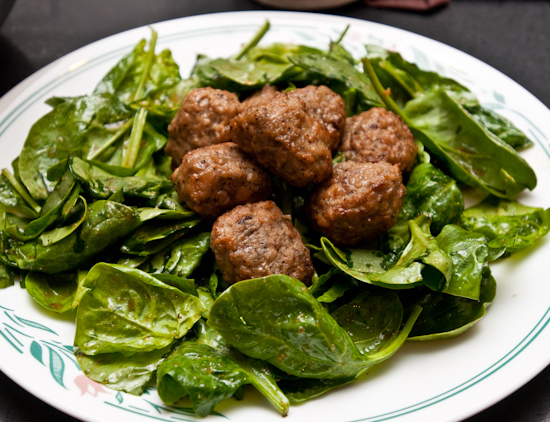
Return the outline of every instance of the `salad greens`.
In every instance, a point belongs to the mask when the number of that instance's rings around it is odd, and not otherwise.
[[[533,144],[514,124],[480,104],[475,95],[460,83],[407,62],[399,54],[368,44],[366,57],[357,61],[341,43],[345,33],[326,50],[291,44],[258,45],[269,28],[267,21],[251,41],[229,59],[199,55],[189,77],[183,80],[169,50],[155,52],[157,36],[153,30],[150,42],[143,40],[111,69],[90,95],[47,100],[52,110],[33,124],[19,157],[0,176],[0,288],[7,288],[20,279],[32,299],[53,313],[76,311],[75,356],[86,376],[111,388],[138,395],[154,384],[163,402],[174,407],[189,399],[196,416],[208,416],[223,399],[243,397],[245,385],[252,385],[284,416],[290,406],[354,381],[398,351],[407,339],[423,341],[455,337],[479,322],[496,296],[496,284],[488,264],[530,247],[550,231],[550,210],[523,205],[516,200],[519,193],[536,186],[536,174],[517,151]],[[407,192],[396,224],[376,242],[343,249],[310,231],[303,216],[308,189],[295,189],[276,181],[275,200],[292,218],[312,252],[316,273],[310,287],[283,274],[226,284],[210,251],[210,224],[181,204],[170,180],[171,164],[163,149],[167,141],[167,127],[190,89],[207,86],[234,91],[242,99],[267,84],[277,84],[282,90],[323,83],[342,96],[350,117],[372,107],[385,107],[400,115],[410,127],[419,148],[416,167],[405,178]],[[487,196],[481,203],[464,209],[463,185],[477,189]],[[346,159],[337,153],[334,163]]]

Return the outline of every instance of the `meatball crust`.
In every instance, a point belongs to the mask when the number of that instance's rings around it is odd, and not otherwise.
[[[347,159],[359,162],[375,162],[384,161],[398,165],[401,171],[407,173],[412,170],[417,153],[417,148],[412,134],[408,127],[399,116],[383,108],[371,108],[371,109],[358,115],[348,118],[343,132],[341,150]]]
[[[332,171],[332,157],[330,149],[330,135],[324,125],[313,118],[307,113],[307,107],[303,100],[280,93],[268,101],[255,106],[249,107],[233,119],[231,123],[231,138],[236,143],[246,152],[253,156],[258,162],[275,175],[294,186],[304,186],[313,185],[322,181],[329,177]]]
[[[333,151],[337,149],[340,143],[341,135],[344,129],[346,122],[346,108],[343,99],[336,93],[326,86],[322,85],[318,86],[313,85],[309,85],[305,87],[293,90],[288,93],[291,96],[295,96],[301,98],[307,104],[307,113],[325,125],[330,135],[330,143],[329,148]]]
[[[304,245],[297,229],[292,225],[289,216],[285,216],[273,201],[265,201],[238,206],[220,216],[213,225],[211,239],[211,247],[224,280],[231,284],[243,280],[277,274],[285,274],[300,280],[306,284],[310,284],[314,271],[309,249]]]
[[[184,156],[181,164],[174,172],[171,177],[179,197],[190,208],[206,219],[213,220],[226,211],[238,205],[265,200],[271,197],[271,175],[246,154],[233,142],[208,146],[190,151]]]
[[[386,231],[395,224],[403,204],[403,200],[406,190],[402,182],[402,175],[397,166],[385,162],[373,163],[359,163],[351,161],[346,161],[335,166],[332,176],[313,192],[307,205],[307,210],[314,228],[338,245],[347,246],[352,246],[364,241],[370,241]]]
[[[241,104],[236,94],[223,90],[207,87],[194,89],[186,96],[172,121],[168,127],[169,139],[164,151],[172,157],[172,161],[174,168],[180,164],[183,156],[190,151],[204,146],[231,141],[229,123],[232,118],[238,114],[241,108]]]
[[[271,85],[264,85],[262,89],[255,92],[249,97],[245,99],[242,103],[242,111],[249,107],[258,105],[275,97],[280,91],[275,86]]]

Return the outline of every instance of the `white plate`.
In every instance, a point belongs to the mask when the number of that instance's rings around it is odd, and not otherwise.
[[[550,363],[550,293],[546,265],[550,251],[549,239],[540,242],[536,247],[493,266],[498,285],[497,296],[486,317],[471,330],[459,338],[429,343],[407,343],[395,356],[362,380],[299,406],[292,406],[286,422],[310,420],[337,422],[397,420],[402,421],[447,421],[466,418],[497,402],[520,387]],[[530,93],[496,70],[464,53],[427,38],[383,25],[347,18],[291,12],[236,12],[183,18],[154,25],[159,34],[157,49],[170,48],[183,76],[187,76],[198,52],[213,56],[227,56],[238,50],[268,17],[273,27],[261,43],[278,41],[299,43],[324,48],[351,24],[343,44],[355,54],[363,55],[363,43],[374,43],[397,50],[423,68],[437,71],[462,83],[478,95],[484,105],[505,115],[534,140],[537,145],[523,154],[538,174],[539,185],[533,192],[522,195],[521,201],[529,205],[550,207],[550,142],[545,134],[550,134],[550,111]],[[71,351],[74,331],[74,314],[59,318],[44,311],[16,285],[0,292],[0,369],[25,389],[51,405],[73,416],[90,421],[162,421],[195,420],[190,414],[163,406],[154,389],[139,397],[110,390],[87,379],[79,370]],[[150,30],[144,27],[125,32],[94,43],[62,58],[31,77],[0,100],[0,166],[6,168],[19,153],[31,125],[50,109],[43,102],[51,96],[73,96],[90,93],[102,76],[142,38],[149,38]],[[258,394],[249,389],[244,402],[226,401],[216,409],[228,419],[242,421],[281,421],[280,415]],[[209,416],[207,420],[224,420],[222,416]]]

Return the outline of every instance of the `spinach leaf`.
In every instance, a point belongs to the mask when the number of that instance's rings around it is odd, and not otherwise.
[[[330,313],[339,325],[346,330],[361,353],[368,356],[378,352],[390,345],[396,338],[400,330],[403,316],[403,309],[398,296],[395,292],[387,289],[373,288],[361,292],[353,297],[353,299],[339,306]]]
[[[507,253],[513,253],[531,245],[550,231],[550,210],[522,205],[518,202],[501,199],[494,197],[489,197],[480,203],[465,210],[460,219],[460,225],[466,229],[480,233],[486,236],[489,241],[489,247],[497,252],[496,256],[500,255],[499,250],[505,249]]]
[[[321,243],[325,256],[331,264],[345,273],[357,280],[382,287],[394,289],[405,289],[412,288],[422,283],[422,272],[423,265],[417,262],[412,259],[399,266],[397,265],[388,270],[385,265],[386,258],[382,252],[374,250],[356,248],[343,251],[338,248],[334,245],[328,239],[323,237]]]
[[[39,239],[43,246],[49,246],[67,237],[80,227],[81,224],[85,221],[86,217],[88,211],[87,202],[82,196],[78,196],[83,205],[80,212],[80,217],[78,218],[68,225],[55,228],[49,231],[45,231],[40,235]]]
[[[365,361],[349,336],[307,290],[304,284],[283,274],[238,282],[222,293],[215,301],[210,312],[208,324],[222,335],[226,341],[248,356],[266,361],[285,372],[298,377],[335,379],[353,377],[370,366],[370,362]]]
[[[86,355],[95,355],[101,353],[113,353],[132,354],[138,352],[146,352],[167,347],[177,338],[183,337],[199,318],[203,308],[202,302],[196,297],[164,283],[142,271],[113,264],[98,263],[88,273],[82,287],[87,291],[82,295],[78,309],[76,323],[75,343]]]
[[[515,150],[478,124],[467,111],[442,90],[408,102],[403,111],[412,125],[411,131],[433,154],[446,163],[451,173],[459,180],[468,185],[483,189],[497,196],[512,199],[526,188],[533,189],[536,185],[536,175],[526,161],[517,154]]]
[[[289,55],[302,53],[321,54],[320,50],[314,48],[298,45],[276,43],[268,46],[255,46],[251,48],[243,55],[237,58],[221,59],[222,58],[212,59],[201,55],[197,57],[196,63],[191,73],[191,79],[197,81],[198,85],[205,86],[237,92],[247,91],[264,85],[300,79],[304,71],[289,60]]]
[[[181,80],[179,73],[179,68],[173,59],[170,50],[164,50],[159,55],[155,54],[156,32],[152,30],[152,37],[147,51],[146,48],[146,41],[142,40],[136,45],[132,52],[122,58],[103,78],[96,87],[94,93],[109,93],[118,96],[125,104],[140,100],[147,100],[151,103],[162,104],[174,109],[179,105],[178,97],[174,95],[172,90]]]
[[[483,273],[479,301],[422,289],[399,292],[405,307],[413,303],[418,304],[424,308],[410,334],[409,340],[421,341],[434,340],[458,336],[476,324],[486,313],[486,309],[494,299],[496,291],[496,283],[490,272],[489,267],[485,266]]]
[[[205,232],[194,236],[176,241],[166,248],[156,253],[150,260],[147,267],[142,268],[147,272],[156,274],[161,273],[166,273],[175,275],[184,278],[189,277],[200,264],[203,257],[209,250],[210,246],[210,232]]]
[[[14,274],[12,269],[8,266],[2,262],[0,262],[0,289],[6,288],[11,286],[14,285]]]
[[[452,261],[452,269],[451,276],[446,286],[443,291],[448,294],[476,300],[480,297],[480,286],[482,279],[482,272],[487,264],[489,251],[486,238],[482,234],[469,232],[455,225],[446,225],[436,239],[439,247],[449,255]]]
[[[509,121],[495,112],[480,105],[475,95],[462,85],[452,79],[444,77],[436,73],[419,69],[415,64],[405,61],[399,53],[386,50],[378,46],[367,45],[368,54],[377,75],[384,86],[391,89],[392,96],[402,108],[408,100],[441,90],[444,90],[464,107],[479,124],[515,149],[522,149],[533,145],[532,141]]]
[[[12,239],[2,231],[0,235],[0,242],[2,254],[0,258],[7,264],[26,270],[54,273],[66,271],[80,267],[93,257],[133,231],[142,223],[139,210],[111,201],[95,201],[89,206],[86,220],[77,230],[61,240],[49,246],[44,246],[39,239],[26,242],[19,242]]]
[[[233,349],[214,331],[199,320],[197,324],[197,337],[183,342],[159,367],[157,377],[157,390],[162,400],[169,405],[173,405],[187,395],[191,401],[195,412],[199,417],[204,417],[211,413],[216,405],[223,400],[236,394],[239,388],[247,384],[251,384],[259,390],[283,415],[287,414],[289,406],[288,400],[278,387],[268,367],[264,362],[250,358]]]
[[[181,220],[172,221],[168,223],[161,221],[155,221],[143,226],[134,232],[124,243],[121,247],[121,251],[125,253],[146,256],[158,253],[176,240],[187,234],[202,221],[197,216],[189,218],[185,218]]]
[[[456,181],[445,174],[430,163],[423,163],[416,166],[413,170],[406,186],[407,190],[398,221],[387,233],[389,250],[395,254],[400,254],[411,238],[408,226],[408,221],[415,218],[422,213],[431,219],[431,230],[436,234],[440,232],[444,225],[456,222],[464,209],[464,203],[461,191],[456,185]]]
[[[107,199],[116,192],[120,191],[126,196],[134,196],[152,199],[157,198],[162,191],[169,189],[173,186],[170,181],[155,177],[130,176],[126,177],[118,177],[105,171],[78,157],[72,156],[69,160],[69,166],[71,171],[87,192],[97,199]]]
[[[534,144],[523,132],[514,126],[511,122],[495,112],[479,105],[473,105],[471,106],[465,106],[466,109],[476,121],[516,150],[520,150],[530,147]]]
[[[7,169],[3,169],[0,178],[0,204],[4,207],[7,212],[18,215],[18,216],[31,219],[37,218],[40,211],[40,206],[34,202],[24,187],[20,185],[18,181],[14,177]],[[22,196],[15,187],[14,184],[19,185],[20,189],[24,190],[23,194]],[[33,203],[34,207],[28,203],[24,196],[25,195]]]
[[[35,301],[47,309],[59,313],[63,313],[72,310],[72,305],[77,289],[76,273],[63,273],[52,275],[31,271],[25,277],[25,287],[27,291]]]
[[[355,344],[367,359],[379,363],[391,357],[404,343],[409,335],[422,308],[418,306],[410,309],[409,316],[400,332],[403,313],[403,308],[399,298],[395,292],[375,287],[362,292],[350,301],[341,305],[330,313],[336,320],[348,333],[353,340]],[[352,382],[355,378],[331,379],[308,379],[285,376],[280,380],[279,385],[292,403],[298,403],[318,396],[333,389]]]
[[[114,96],[106,94],[93,95],[68,99],[56,105],[52,111],[41,118],[32,126],[19,157],[19,169],[21,179],[34,199],[46,199],[56,183],[47,179],[48,169],[66,158],[77,149],[81,149],[85,155],[90,151],[101,146],[112,136],[112,132],[133,115],[132,111]]]
[[[279,386],[285,395],[289,400],[291,404],[301,403],[321,395],[327,392],[352,382],[356,379],[355,378],[341,379],[318,379],[296,378],[291,380],[285,379],[279,380]]]
[[[317,300],[322,303],[331,303],[335,301],[343,296],[349,291],[355,289],[357,286],[357,282],[355,282],[353,278],[341,274],[337,276],[333,277],[332,284],[323,294],[317,297]]]
[[[74,206],[79,197],[80,187],[71,173],[67,171],[59,183],[48,197],[41,210],[39,217],[33,220],[23,227],[10,226],[6,229],[9,235],[18,240],[24,241],[34,239],[37,237],[55,222],[67,216]]]
[[[393,97],[394,91],[406,92],[408,96],[407,101],[412,98],[418,98],[425,94],[433,93],[439,90],[445,91],[451,96],[459,101],[462,105],[477,105],[478,101],[474,95],[470,93],[468,89],[453,79],[444,77],[435,72],[427,71],[419,69],[417,65],[404,60],[400,54],[396,52],[392,52],[375,45],[367,45],[368,56],[376,71],[377,75],[382,75],[384,81],[391,81],[391,84],[386,86],[391,88]]]
[[[302,68],[327,79],[332,82],[328,85],[338,93],[342,91],[344,86],[347,90],[351,88],[359,95],[359,106],[363,111],[371,107],[384,106],[378,95],[374,90],[368,77],[347,60],[328,54],[310,54],[304,53],[291,55],[289,58],[293,63]]]
[[[155,350],[127,355],[119,353],[106,353],[94,355],[87,355],[78,349],[75,354],[78,363],[87,377],[112,389],[126,392],[136,395],[141,395],[153,377],[158,366],[163,361],[164,357],[170,353],[172,346],[167,347]]]
[[[456,181],[446,175],[430,163],[422,163],[415,167],[406,186],[407,192],[404,198],[404,202],[400,217],[407,220],[413,219],[420,214],[425,214],[431,219],[431,231],[438,234],[445,225],[455,223],[464,210],[464,203],[461,191],[456,185]]]

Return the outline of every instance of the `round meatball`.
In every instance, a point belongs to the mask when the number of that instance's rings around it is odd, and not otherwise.
[[[250,202],[255,202],[271,198],[271,177],[267,171],[258,165],[233,142],[208,146],[190,151],[184,156],[181,164],[174,172],[171,177],[179,197],[190,208],[206,219],[214,219],[233,207]]]
[[[273,201],[265,201],[238,206],[219,217],[213,225],[211,239],[211,247],[224,280],[231,284],[243,280],[277,274],[285,274],[300,280],[306,284],[310,284],[314,271],[309,250],[303,243],[299,232],[292,224],[289,216],[285,216]]]
[[[345,104],[342,98],[328,87],[323,85],[318,86],[310,85],[303,88],[293,90],[288,93],[291,96],[295,96],[300,98],[307,104],[307,112],[313,117],[325,125],[330,135],[330,143],[329,148],[333,151],[337,149],[340,143],[341,134],[344,129],[346,122],[346,111]]]
[[[304,186],[313,185],[322,181],[329,177],[332,171],[332,156],[329,148],[330,142],[330,135],[324,125],[313,118],[307,113],[307,107],[303,100],[280,93],[268,101],[248,108],[233,119],[231,125],[231,138],[236,143],[246,152],[253,156],[257,161],[276,176],[294,186]]]
[[[257,91],[247,98],[242,102],[242,110],[243,110],[249,107],[258,105],[275,97],[280,91],[275,86],[271,85],[265,85],[262,89]]]
[[[374,162],[385,161],[393,164],[397,164],[402,172],[410,172],[413,167],[417,152],[417,148],[412,133],[399,116],[383,108],[372,108],[367,111],[347,119],[346,126],[343,132],[341,150],[347,159],[359,162]]]
[[[169,139],[164,151],[172,157],[173,168],[177,167],[186,153],[197,148],[230,141],[230,120],[240,112],[241,104],[237,96],[230,92],[207,87],[194,89],[185,97],[177,113],[168,127]]]
[[[397,166],[385,162],[373,163],[359,163],[351,161],[346,161],[335,166],[332,176],[314,191],[309,200],[307,207],[313,227],[335,243],[344,246],[352,246],[364,241],[370,241],[385,232],[395,224],[403,204],[403,197],[406,191],[402,181],[402,175]]]

